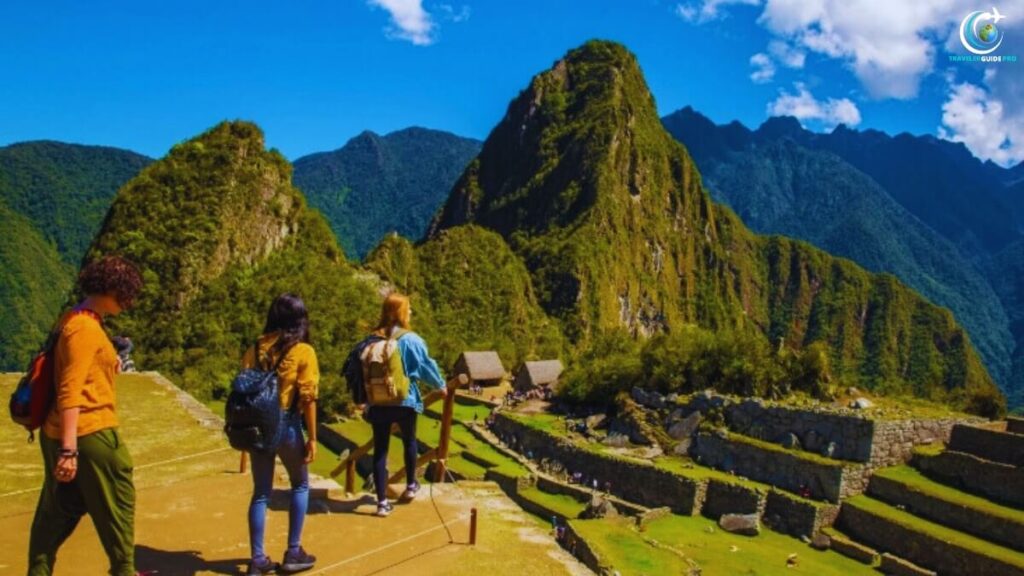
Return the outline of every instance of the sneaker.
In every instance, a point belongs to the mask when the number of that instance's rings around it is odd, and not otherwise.
[[[260,558],[251,560],[246,573],[247,576],[258,576],[260,575],[274,573],[278,567],[278,564],[272,561],[269,557],[264,555]]]
[[[386,500],[378,503],[377,508],[375,515],[379,517],[386,517],[392,513],[393,507],[391,503]]]
[[[280,569],[286,572],[296,572],[306,570],[312,568],[316,562],[316,557],[305,552],[301,546],[295,551],[290,550],[285,553]]]
[[[413,501],[416,497],[420,489],[420,485],[417,481],[412,484],[408,485],[406,489],[400,497],[399,502],[408,502]]]

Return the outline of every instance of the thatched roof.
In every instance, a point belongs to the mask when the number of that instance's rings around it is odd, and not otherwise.
[[[505,369],[497,352],[493,351],[467,351],[462,353],[456,363],[456,371],[459,372],[465,370],[471,380],[497,380],[502,379],[505,375]]]
[[[551,384],[557,381],[564,369],[561,360],[552,360],[525,362],[516,379],[517,384],[524,383],[530,384],[534,386],[539,386]]]

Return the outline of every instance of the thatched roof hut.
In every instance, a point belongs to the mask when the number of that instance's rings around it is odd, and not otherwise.
[[[564,369],[561,360],[552,360],[525,362],[518,372],[514,382],[514,386],[517,390],[526,391],[539,387],[550,387],[553,391],[557,389],[559,379]]]
[[[455,362],[454,374],[466,374],[472,383],[482,386],[488,386],[499,385],[506,375],[505,369],[497,352],[493,351],[464,351]]]

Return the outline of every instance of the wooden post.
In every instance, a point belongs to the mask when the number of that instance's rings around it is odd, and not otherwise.
[[[346,464],[346,469],[345,488],[346,494],[355,494],[355,486],[356,464],[355,460],[350,458]]]
[[[239,468],[239,473],[244,475],[247,471],[248,463],[248,453],[243,451],[241,453]]]
[[[470,522],[470,530],[469,541],[470,545],[475,545],[477,538],[477,510],[475,507],[471,509]]]
[[[449,445],[455,398],[456,392],[460,385],[464,384],[468,381],[468,377],[464,374],[460,374],[453,385],[448,386],[448,390],[444,400],[439,443],[437,450],[438,463],[436,470],[434,482],[443,482],[446,470],[446,462],[449,451]]]

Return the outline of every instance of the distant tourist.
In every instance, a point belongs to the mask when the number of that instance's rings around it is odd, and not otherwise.
[[[135,495],[132,459],[118,429],[114,380],[118,367],[118,356],[102,325],[103,319],[129,309],[142,288],[142,279],[138,269],[131,263],[119,257],[106,257],[85,266],[78,277],[78,287],[86,297],[58,322],[54,359],[55,402],[43,425],[40,443],[44,467],[44,480],[30,534],[28,576],[40,576],[52,574],[58,549],[74,530],[83,515],[90,515],[110,563],[110,574],[114,576],[133,576],[135,572],[134,551],[134,525]]]
[[[123,336],[115,336],[112,341],[120,361],[121,372],[136,372],[136,367],[134,362],[129,355],[133,349],[133,344],[130,338]]]
[[[408,298],[398,293],[393,293],[385,298],[377,328],[369,337],[378,340],[365,347],[362,358],[368,407],[366,415],[373,428],[374,451],[373,456],[377,507],[376,516],[386,517],[394,510],[386,495],[388,477],[387,460],[392,425],[398,423],[403,443],[406,483],[406,488],[400,497],[400,502],[409,502],[415,499],[420,489],[416,476],[418,449],[416,438],[417,415],[424,410],[418,384],[423,383],[439,390],[443,396],[447,393],[444,379],[435,360],[430,357],[426,344],[420,336],[411,330],[411,306]]]
[[[304,302],[294,294],[281,294],[271,304],[263,331],[256,344],[245,352],[242,363],[244,368],[262,367],[269,370],[276,366],[279,383],[280,406],[284,411],[283,432],[274,452],[251,452],[252,472],[254,490],[249,506],[248,517],[251,558],[246,574],[253,575],[271,573],[278,569],[291,572],[310,569],[317,559],[305,551],[301,545],[302,530],[308,506],[308,465],[316,458],[316,405],[320,375],[316,353],[310,342],[309,319]],[[291,487],[290,495],[288,541],[281,564],[275,562],[264,552],[264,538],[267,506],[273,489],[275,461],[278,456],[286,469]],[[304,438],[301,427],[304,420],[309,438]]]

